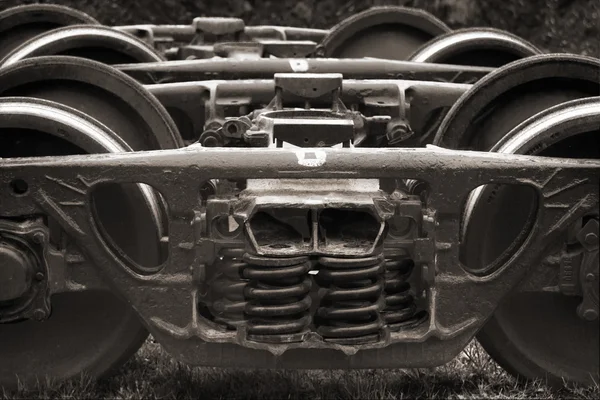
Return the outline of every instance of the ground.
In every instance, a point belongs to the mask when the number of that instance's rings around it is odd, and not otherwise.
[[[33,398],[77,399],[86,398],[152,399],[157,398],[235,398],[294,399],[299,398],[322,399],[360,399],[369,398],[388,399],[445,397],[462,399],[490,397],[501,398],[571,398],[594,399],[600,397],[600,387],[553,390],[540,383],[520,384],[507,374],[474,342],[458,357],[446,366],[426,370],[346,371],[273,371],[231,370],[208,368],[191,368],[174,361],[150,339],[135,357],[110,379],[98,383],[85,378],[59,385],[43,381],[36,390],[11,393],[0,390],[0,399]],[[545,51],[577,53],[599,57],[600,29],[600,0],[357,0],[353,1],[331,0],[203,0],[57,0],[51,2],[72,6],[88,13],[105,24],[160,23],[189,23],[194,16],[235,16],[244,18],[249,24],[276,24],[328,28],[349,15],[373,5],[391,4],[413,6],[427,9],[454,28],[473,26],[490,26],[510,31],[534,43]],[[0,9],[34,1],[0,0]]]
[[[0,400],[11,399],[97,399],[101,398],[120,399],[287,399],[401,399],[424,398],[480,399],[485,398],[512,399],[598,399],[599,387],[553,390],[541,383],[519,384],[490,359],[475,341],[457,358],[445,366],[433,369],[325,371],[321,370],[299,371],[244,370],[209,368],[192,368],[172,360],[158,345],[149,340],[137,355],[131,360],[112,378],[99,383],[83,378],[60,385],[54,385],[50,382],[40,383],[38,390],[13,393],[0,392]]]

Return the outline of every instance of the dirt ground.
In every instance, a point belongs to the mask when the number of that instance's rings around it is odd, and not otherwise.
[[[64,4],[85,11],[103,23],[111,25],[139,23],[189,23],[194,16],[232,16],[244,18],[248,24],[275,24],[322,28],[328,28],[350,15],[374,5],[402,5],[426,9],[454,28],[478,26],[488,26],[507,30],[524,38],[546,51],[553,52],[568,52],[600,57],[600,1],[596,0],[357,0],[353,1],[337,0],[106,0],[53,0],[49,1],[21,0],[0,0],[0,10],[15,5],[35,2]]]

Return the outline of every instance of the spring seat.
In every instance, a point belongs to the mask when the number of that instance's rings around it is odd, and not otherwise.
[[[316,312],[315,322],[317,327],[317,332],[327,341],[343,344],[358,344],[378,341],[384,324],[380,313],[386,305],[382,296],[384,288],[384,271],[385,261],[382,254],[360,258],[347,258],[323,257],[319,259],[320,269],[316,278],[319,284],[324,290],[319,307]]]
[[[246,253],[243,258],[247,265],[243,272],[243,277],[249,280],[249,284],[244,290],[244,294],[247,301],[245,312],[248,320],[247,329],[249,339],[257,341],[276,343],[288,343],[302,340],[312,322],[312,318],[309,311],[312,303],[310,296],[312,281],[308,275],[311,265],[308,257],[264,257]]]

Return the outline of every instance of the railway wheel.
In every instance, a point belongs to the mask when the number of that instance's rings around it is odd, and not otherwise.
[[[524,58],[541,54],[542,52],[530,43],[515,35],[501,30],[490,28],[466,28],[446,33],[435,38],[425,44],[409,57],[409,61],[431,63],[500,68],[507,64]],[[430,117],[421,137],[421,144],[431,143],[433,138],[450,107],[445,107],[433,111]],[[459,73],[452,82],[457,83],[467,83],[474,84],[476,80],[463,80]]]
[[[514,61],[543,53],[532,44],[517,36],[502,30],[491,28],[465,28],[446,33],[435,38],[425,44],[409,57],[409,61],[471,66],[492,67],[500,67]]]
[[[10,66],[0,69],[0,96],[23,96],[51,100],[77,109],[100,121],[121,137],[134,151],[176,148],[183,146],[183,141],[174,122],[159,101],[140,84],[133,79],[113,68],[101,63],[77,57],[57,56],[48,56],[24,60]]]
[[[477,82],[457,100],[444,119],[434,139],[432,144],[453,149],[465,149],[488,151],[505,135],[517,125],[537,113],[555,105],[571,100],[596,96],[600,88],[600,60],[589,57],[566,54],[545,54],[525,58],[508,64],[490,73]]]
[[[550,291],[546,288],[540,288],[535,270],[517,289],[505,299],[478,335],[479,341],[492,357],[508,371],[523,379],[542,379],[558,387],[564,381],[585,384],[597,384],[600,377],[600,325],[598,319],[598,249],[596,244],[595,255],[590,249],[589,262],[580,264],[578,274],[581,287],[577,293],[567,292],[563,289]],[[600,157],[600,97],[571,101],[555,106],[535,115],[518,126],[493,147],[491,151],[512,154],[528,154],[544,156],[595,159]],[[490,224],[485,223],[486,218],[508,217],[512,224],[523,225],[523,219],[504,212],[514,204],[515,195],[523,198],[523,194],[506,187],[494,187],[490,185],[469,198],[464,223],[466,240],[473,235],[489,235],[490,246],[496,245],[494,254],[503,250],[505,238]],[[584,217],[574,229],[574,239],[568,241],[568,251],[572,253],[582,250],[587,253],[585,238],[577,239],[579,232],[584,231],[587,224],[595,225],[597,239],[598,213],[597,209],[592,213]],[[494,261],[489,257],[477,260],[478,265],[485,265]],[[561,282],[557,276],[553,283]],[[559,270],[555,267],[556,276]]]
[[[319,46],[318,55],[330,58],[355,58],[370,57],[397,60],[406,60],[417,49],[430,40],[439,35],[449,32],[450,28],[437,18],[425,11],[417,9],[401,7],[374,7],[347,18],[332,28]]]
[[[106,289],[56,293],[51,298],[51,314],[45,321],[21,320],[0,324],[0,386],[10,390],[21,384],[30,386],[49,378],[59,380],[75,377],[83,372],[94,377],[101,377],[115,370],[135,353],[143,343],[148,334],[136,314],[127,303]],[[133,150],[118,135],[95,119],[70,107],[46,100],[17,97],[0,98],[0,158],[120,152]],[[121,186],[113,185],[100,188],[94,195],[97,217],[117,245],[130,257],[140,263],[160,263],[162,259],[160,252],[161,220],[156,214],[157,198],[152,192],[145,191],[139,185]],[[50,242],[60,247],[60,234],[49,222]],[[10,299],[8,303],[0,301],[0,313],[12,304]]]
[[[444,120],[436,138],[436,144],[451,148],[573,158],[598,158],[600,126],[600,111],[598,99],[587,99],[600,93],[600,60],[570,55],[548,55],[532,57],[512,63],[483,78],[456,103]],[[559,267],[543,265],[531,266],[531,273],[514,291],[507,295],[477,337],[488,353],[504,368],[521,379],[542,379],[554,385],[561,385],[564,381],[588,384],[598,380],[598,321],[587,321],[579,315],[578,306],[583,300],[577,293],[565,293],[559,289]],[[472,274],[482,276],[492,274],[511,257],[524,241],[532,223],[532,216],[537,208],[534,193],[522,187],[489,185],[473,192],[466,203],[461,235],[461,261]],[[598,218],[590,214],[571,230],[576,231],[587,222]],[[542,282],[553,288],[531,288],[549,273],[551,277]],[[566,242],[554,250],[559,255]],[[566,237],[570,250],[574,244]],[[581,266],[582,271],[593,266]]]
[[[41,34],[30,39],[8,53],[0,62],[0,66],[7,66],[12,65],[21,60],[34,57],[59,55],[80,57],[97,61],[110,65],[127,63],[150,62],[158,62],[166,60],[154,48],[130,34],[104,26],[80,25],[75,25],[55,29]]]
[[[72,25],[81,24],[99,25],[99,22],[90,16],[80,11],[64,6],[49,4],[32,4],[13,7],[0,12],[0,59],[1,59],[21,44],[40,34],[56,28]]]

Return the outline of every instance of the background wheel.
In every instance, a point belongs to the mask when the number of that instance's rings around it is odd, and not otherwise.
[[[33,4],[20,6],[10,8],[0,12],[0,59],[2,59],[15,48],[37,35],[53,29],[70,25],[83,24],[99,25],[99,22],[90,16],[80,11],[64,6],[48,4]]]
[[[332,28],[319,46],[322,50],[324,57],[333,58],[356,58],[371,57],[396,60],[406,60],[414,51],[433,38],[450,31],[449,27],[432,15],[422,10],[402,7],[374,7],[344,20]]]
[[[471,66],[492,67],[500,67],[514,61],[527,57],[542,54],[540,50],[532,44],[517,36],[502,30],[490,28],[467,28],[457,30],[438,36],[425,44],[409,57],[409,61]]]
[[[158,62],[166,60],[156,50],[132,35],[105,26],[75,25],[55,29],[36,36],[18,46],[5,56],[0,63],[1,67],[12,65],[21,60],[34,57],[60,55],[80,57],[101,62],[110,65],[117,64],[147,62]]]

